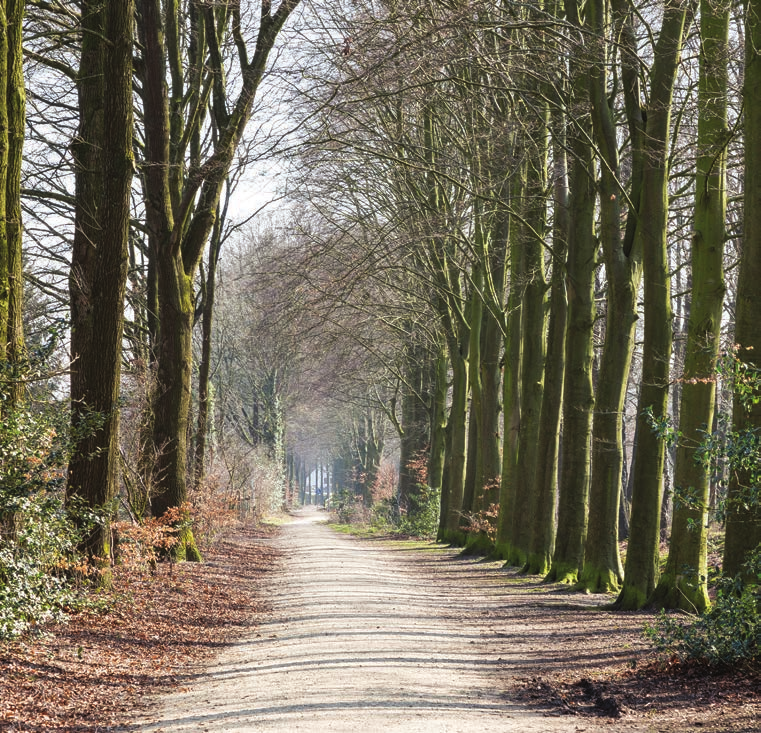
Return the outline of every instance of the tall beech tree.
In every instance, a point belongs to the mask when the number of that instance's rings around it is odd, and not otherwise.
[[[80,497],[91,507],[105,511],[117,492],[117,478],[119,393],[130,214],[130,190],[134,166],[132,80],[134,6],[132,0],[114,0],[106,5],[98,1],[83,0],[81,7],[81,57],[78,82],[80,124],[73,146],[76,177],[75,228],[69,284],[71,303],[71,406],[76,446],[68,467],[67,498]],[[109,560],[110,532],[107,523],[98,523],[84,541],[88,555]]]
[[[670,283],[667,257],[669,152],[674,87],[685,34],[686,18],[693,4],[689,0],[667,0],[654,50],[654,57],[651,69],[645,131],[641,149],[633,151],[633,155],[642,157],[642,175],[634,246],[642,249],[644,288],[644,335],[642,377],[638,407],[638,445],[633,467],[633,492],[629,542],[626,560],[624,582],[615,605],[623,609],[637,609],[645,605],[658,580],[660,511],[663,488],[664,443],[653,429],[650,416],[657,421],[666,419],[670,376],[670,361],[672,341]]]
[[[700,4],[700,70],[698,94],[697,164],[691,256],[692,285],[686,349],[682,382],[674,487],[674,506],[668,560],[650,601],[654,605],[680,609],[690,612],[703,612],[709,605],[707,582],[707,541],[709,526],[710,485],[710,466],[698,455],[709,426],[713,426],[716,395],[716,368],[719,354],[722,310],[725,287],[723,268],[727,200],[726,179],[728,133],[727,114],[728,90],[728,40],[731,3],[721,0],[703,0]]]
[[[186,502],[187,495],[187,443],[191,388],[194,281],[208,239],[212,231],[224,185],[242,139],[271,52],[282,28],[300,0],[282,0],[276,9],[269,0],[261,1],[259,24],[252,54],[245,40],[241,4],[191,2],[185,19],[176,0],[165,4],[158,0],[138,0],[138,25],[142,51],[141,91],[145,129],[145,156],[142,165],[149,246],[157,284],[158,330],[153,345],[157,381],[152,404],[153,442],[160,452],[156,472],[160,492],[153,501],[153,512],[159,515]],[[174,552],[179,559],[200,559],[191,531],[185,528]],[[202,150],[200,142],[209,125],[214,131],[209,147]],[[223,58],[223,47],[229,42],[235,50],[235,59]],[[233,83],[227,67],[234,59],[239,78]],[[183,48],[187,47],[190,58],[183,62]],[[184,19],[188,27],[179,27]]]
[[[4,5],[4,23],[0,23],[0,392],[2,396],[1,417],[14,408],[23,398],[24,385],[18,369],[25,355],[23,320],[22,214],[21,209],[21,170],[25,128],[25,85],[23,71],[22,24],[24,13],[23,0],[8,0]],[[5,524],[14,531],[19,517],[17,513],[0,511],[0,523]]]
[[[565,342],[568,304],[566,284],[565,261],[567,250],[568,226],[568,180],[564,128],[565,116],[561,109],[556,109],[552,117],[553,143],[553,202],[552,271],[550,285],[550,308],[548,328],[543,393],[533,495],[532,522],[527,561],[523,571],[532,574],[545,575],[550,571],[555,542],[555,507],[557,496],[558,466],[566,350]]]
[[[591,59],[590,76],[590,94],[593,129],[601,163],[598,187],[600,216],[599,235],[607,282],[604,341],[595,395],[595,411],[593,421],[589,513],[581,585],[591,592],[610,592],[618,589],[623,579],[623,570],[618,547],[618,522],[623,465],[622,423],[628,378],[634,347],[635,327],[637,319],[637,297],[641,276],[641,253],[634,240],[642,162],[640,156],[633,156],[628,191],[622,179],[616,124],[616,111],[608,101],[610,57],[615,57],[615,47],[607,41],[602,58]],[[589,4],[589,23],[601,40],[610,32],[617,33],[625,114],[631,149],[640,149],[643,130],[638,62],[631,16],[627,4],[614,0],[612,4],[613,22],[608,24],[608,3],[594,1]],[[621,225],[624,200],[629,204],[625,230]]]
[[[761,198],[761,58],[758,53],[761,42],[761,3],[757,0],[745,0],[745,66],[743,93],[745,124],[744,148],[745,160],[743,240],[737,289],[735,341],[739,346],[737,358],[757,369],[761,366],[761,291],[758,286],[761,281],[761,207],[757,204]],[[723,571],[731,576],[745,571],[743,567],[749,553],[759,547],[761,540],[761,503],[759,499],[758,472],[747,467],[734,475],[728,491],[725,547],[723,562]],[[761,426],[761,402],[747,401],[737,394],[733,406],[733,428],[736,432],[755,431]]]
[[[588,55],[592,51],[584,44],[574,44],[570,61],[571,89],[570,93],[568,142],[571,155],[569,163],[569,212],[568,251],[566,267],[566,288],[568,296],[568,318],[566,338],[566,365],[563,396],[563,434],[559,491],[559,514],[555,548],[548,579],[570,583],[576,582],[583,560],[589,490],[591,437],[594,396],[592,373],[594,353],[593,330],[595,316],[594,275],[597,264],[597,244],[594,227],[595,189],[592,175],[594,150],[587,131],[590,125]],[[572,24],[581,30],[584,23],[582,3],[571,3],[566,11]]]
[[[518,454],[518,482],[512,530],[511,552],[505,559],[510,564],[522,567],[527,561],[530,546],[534,487],[530,477],[535,474],[538,451],[543,390],[546,346],[546,305],[547,287],[545,269],[545,247],[547,235],[547,203],[545,197],[548,183],[549,117],[549,105],[542,99],[536,106],[536,118],[527,133],[531,140],[525,147],[526,162],[524,192],[525,200],[518,204],[523,221],[517,225],[521,231],[522,275],[521,331],[520,396],[521,411]]]

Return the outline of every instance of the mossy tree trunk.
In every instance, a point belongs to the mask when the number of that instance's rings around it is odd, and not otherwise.
[[[82,498],[88,507],[106,513],[116,493],[118,444],[119,387],[122,353],[123,309],[127,273],[131,183],[133,170],[132,33],[134,6],[130,0],[109,3],[82,2],[82,49],[78,83],[80,118],[77,138],[73,145],[76,170],[75,230],[69,284],[71,308],[71,406],[76,446],[68,468],[67,499]],[[98,523],[85,540],[85,550],[92,557],[108,561],[111,547],[108,521]]]
[[[26,101],[22,41],[24,6],[23,0],[5,0],[5,23],[0,29],[0,392],[2,399],[0,406],[0,418],[11,412],[24,400],[24,383],[19,369],[26,357],[23,328],[23,297],[24,293],[22,251],[21,170],[25,131],[25,109]],[[21,514],[0,508],[0,526],[13,536],[20,527]]]
[[[568,321],[566,337],[566,364],[563,397],[563,435],[561,451],[558,522],[554,554],[547,578],[556,582],[575,583],[582,565],[586,534],[590,468],[591,433],[594,396],[592,377],[595,309],[594,295],[597,243],[594,233],[595,190],[593,176],[593,150],[587,131],[591,125],[588,100],[589,90],[588,68],[585,62],[586,47],[575,47],[571,63],[571,91],[569,112],[570,186],[568,252],[566,271],[566,286],[568,298]],[[582,27],[581,6],[572,3],[567,10],[572,24]]]
[[[723,269],[727,193],[726,189],[727,99],[728,87],[727,70],[730,3],[726,1],[702,0],[700,10],[701,55],[698,95],[697,170],[691,261],[692,282],[690,311],[681,395],[679,431],[676,459],[673,515],[668,560],[650,601],[653,605],[700,613],[709,607],[707,587],[707,539],[709,523],[710,485],[710,467],[700,458],[699,451],[713,422],[716,396],[716,363],[719,355],[722,309],[725,289]]]
[[[507,235],[509,268],[506,324],[504,340],[503,399],[503,438],[502,469],[500,487],[500,499],[495,556],[505,560],[511,556],[514,539],[513,531],[519,478],[518,469],[519,443],[521,422],[520,373],[522,342],[521,338],[523,259],[521,255],[521,239],[519,235],[519,228],[511,216]],[[516,176],[511,188],[510,201],[519,200],[522,195],[525,180],[523,175]]]
[[[757,0],[745,0],[745,70],[743,92],[745,122],[745,163],[743,244],[737,289],[735,341],[740,347],[737,355],[740,360],[761,369],[761,238],[761,110],[761,57],[757,51],[761,46],[761,2]],[[730,484],[727,500],[726,532],[723,568],[725,574],[733,576],[744,571],[743,566],[749,553],[761,544],[761,499],[749,471],[738,472]],[[761,425],[761,402],[747,406],[736,396],[733,406],[733,427],[735,431],[758,430]]]
[[[4,134],[0,156],[0,185],[4,185],[0,231],[0,358],[13,366],[22,362],[25,356],[23,325],[23,287],[21,185],[21,170],[24,142],[26,101],[22,45],[24,6],[23,0],[5,0],[5,32],[4,51],[0,49],[5,59],[5,70],[1,77],[6,83],[3,99]],[[11,408],[23,398],[23,382],[14,378],[9,384],[2,386],[5,394],[4,408]]]
[[[608,101],[609,83],[606,56],[613,52],[607,44],[603,58],[594,60],[590,68],[590,91],[593,126],[601,160],[599,188],[600,236],[608,286],[605,320],[605,334],[596,391],[592,438],[592,469],[587,536],[580,586],[591,592],[610,592],[618,590],[623,580],[623,569],[618,546],[623,464],[623,417],[628,379],[634,347],[635,327],[637,319],[637,297],[641,274],[639,250],[634,247],[633,227],[628,227],[628,236],[621,231],[621,202],[626,199],[621,184],[615,113]],[[631,42],[631,24],[628,9],[614,2],[614,22],[612,27],[621,39],[620,48],[624,94],[630,137],[635,147],[639,145],[643,129],[639,99],[639,77]],[[601,40],[611,26],[607,17],[607,2],[594,0],[589,6],[590,24]],[[639,160],[635,157],[631,175],[632,201],[639,189]],[[635,222],[637,214],[632,205],[628,213],[628,221]]]
[[[482,328],[480,373],[482,393],[482,409],[479,428],[479,448],[481,452],[480,495],[477,499],[476,508],[486,512],[499,501],[499,487],[501,472],[501,460],[499,430],[499,423],[502,409],[500,360],[503,340],[501,326],[489,308],[484,313]],[[504,269],[504,247],[497,249],[495,256],[501,264],[495,267],[495,279],[502,280]],[[500,292],[505,292],[502,285]]]
[[[504,296],[504,280],[506,245],[504,222],[507,216],[495,216],[493,221],[489,223],[490,233],[481,251],[481,258],[488,269],[483,289],[492,291],[488,303],[483,305],[480,321],[480,338],[478,348],[478,381],[480,392],[480,404],[478,410],[473,410],[471,420],[477,420],[477,454],[475,480],[475,495],[472,511],[485,517],[490,522],[494,507],[498,506],[501,475],[501,461],[499,431],[499,423],[502,406],[500,357],[502,349],[502,300]],[[495,540],[482,530],[468,538],[468,551],[486,554],[491,552]],[[499,318],[493,311],[499,306]]]
[[[458,339],[455,333],[448,335],[447,339],[452,376],[451,401],[447,423],[446,451],[443,478],[444,487],[442,493],[446,493],[446,511],[442,513],[438,537],[440,541],[460,545],[464,544],[465,535],[461,527],[461,520],[466,462],[468,401],[469,389],[469,332],[463,327],[464,334]]]
[[[466,464],[460,522],[463,531],[467,531],[472,513],[476,510],[477,496],[481,490],[482,468],[481,436],[480,431],[483,408],[481,369],[482,353],[482,334],[484,323],[484,305],[479,293],[483,291],[484,281],[483,261],[479,259],[474,265],[470,276],[472,289],[475,296],[470,299],[468,313],[469,330],[468,361],[468,380],[470,392]]]
[[[550,307],[543,393],[533,494],[532,522],[527,561],[523,571],[528,573],[544,575],[549,572],[555,545],[555,507],[557,496],[558,463],[565,366],[565,344],[568,306],[565,278],[565,262],[567,251],[568,225],[568,187],[567,164],[563,130],[565,117],[557,111],[553,116],[554,200],[553,204],[552,271],[550,286]]]
[[[217,266],[222,244],[222,228],[226,215],[228,198],[220,215],[216,219],[210,240],[208,251],[206,271],[202,273],[201,314],[201,354],[198,377],[198,411],[196,423],[194,459],[194,481],[198,486],[205,480],[207,461],[207,444],[213,407],[211,385],[212,353],[212,338],[214,322]]]
[[[427,467],[428,485],[434,493],[441,495],[444,458],[445,458],[447,397],[448,391],[448,360],[445,349],[437,344],[435,356],[435,367],[434,386],[431,397],[430,420],[430,443]]]
[[[668,156],[673,90],[684,38],[686,16],[690,5],[689,0],[667,0],[656,46],[650,77],[650,98],[647,114],[647,122],[641,150],[633,152],[642,158],[642,178],[635,246],[642,250],[644,289],[644,334],[642,380],[638,405],[638,446],[633,468],[633,489],[629,544],[626,558],[624,583],[616,603],[617,608],[633,610],[643,607],[654,590],[658,577],[660,533],[660,512],[663,487],[664,443],[652,428],[648,414],[658,421],[666,419],[669,388],[672,336],[670,286],[667,250],[668,218]]]
[[[537,103],[534,112],[537,116],[531,123],[531,143],[525,148],[528,159],[525,199],[522,203],[522,237],[523,277],[521,317],[520,410],[520,422],[515,510],[513,520],[511,553],[505,558],[508,564],[523,567],[528,559],[534,504],[534,479],[538,453],[546,348],[547,285],[545,270],[545,248],[547,232],[547,205],[548,125],[549,107],[546,100]]]

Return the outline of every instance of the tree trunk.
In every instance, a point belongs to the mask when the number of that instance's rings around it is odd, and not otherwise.
[[[445,455],[446,433],[446,411],[447,395],[448,359],[444,348],[439,347],[435,359],[435,382],[432,397],[430,435],[430,444],[427,473],[428,477],[428,485],[434,493],[442,494],[442,479]]]
[[[499,501],[499,488],[501,469],[501,460],[499,436],[499,423],[502,406],[501,397],[501,376],[500,359],[502,344],[502,336],[499,324],[492,314],[487,310],[484,314],[484,322],[482,326],[481,361],[482,408],[479,430],[479,449],[481,453],[480,494],[475,508],[486,511]]]
[[[594,236],[595,191],[592,177],[593,161],[592,149],[586,132],[591,122],[588,107],[588,75],[582,56],[586,49],[576,49],[571,72],[572,83],[569,138],[572,157],[570,169],[570,215],[566,284],[568,296],[568,326],[566,340],[566,368],[565,372],[558,522],[554,555],[548,579],[566,583],[575,583],[582,565],[586,532],[590,470],[591,431],[594,396],[592,377],[593,357],[593,329],[595,317],[594,292],[597,242]],[[575,23],[580,25],[580,7],[573,5],[568,10]]]
[[[609,592],[618,590],[624,578],[618,545],[623,465],[623,416],[629,374],[634,346],[638,290],[641,277],[641,263],[631,237],[623,240],[621,229],[621,202],[624,198],[621,187],[616,125],[613,111],[608,102],[608,79],[605,57],[594,61],[590,69],[590,84],[593,126],[601,158],[600,205],[601,214],[600,237],[608,284],[605,336],[597,384],[592,439],[592,469],[587,536],[583,568],[579,581],[581,586],[590,592]],[[641,119],[631,101],[638,93],[638,75],[631,70],[632,54],[627,42],[629,27],[628,11],[614,23],[616,28],[624,27],[621,56],[624,69],[625,98],[628,106],[630,135],[636,142],[641,134]],[[590,22],[595,30],[602,38],[607,26],[603,2],[593,2],[590,6]],[[638,171],[634,171],[632,179],[637,181]],[[637,212],[629,211],[629,217],[633,219]]]
[[[481,464],[482,456],[480,449],[480,429],[482,417],[481,347],[484,318],[484,306],[481,294],[484,284],[483,261],[475,263],[471,275],[473,294],[469,301],[469,306],[467,315],[469,324],[468,369],[468,381],[470,392],[466,463],[460,522],[461,529],[466,533],[472,513],[476,510],[477,496],[481,490],[482,468]]]
[[[210,411],[212,407],[210,378],[212,354],[212,339],[216,286],[216,272],[222,241],[222,223],[225,218],[225,213],[217,218],[210,241],[201,309],[201,357],[199,365],[198,388],[198,412],[196,426],[194,465],[194,479],[197,486],[205,480],[206,468],[207,441],[209,429]]]
[[[555,507],[557,496],[558,463],[565,363],[565,344],[568,306],[565,279],[565,267],[568,233],[568,184],[566,156],[562,132],[563,115],[558,115],[553,124],[556,141],[554,148],[554,206],[553,259],[550,289],[550,308],[543,396],[541,411],[533,501],[531,535],[525,573],[544,575],[549,572],[555,545]]]
[[[705,440],[707,427],[713,425],[716,393],[716,363],[719,355],[721,322],[724,291],[723,264],[726,204],[727,83],[727,70],[730,3],[702,0],[700,13],[701,37],[700,73],[698,96],[697,174],[691,263],[692,288],[683,381],[681,387],[679,438],[676,459],[674,507],[668,561],[649,604],[681,609],[693,613],[703,612],[710,605],[707,590],[707,542],[710,493],[710,468],[697,452]]]
[[[451,405],[447,422],[447,447],[443,478],[447,500],[446,512],[441,517],[438,537],[439,541],[460,545],[464,543],[464,534],[460,527],[460,521],[463,496],[467,438],[467,400],[469,391],[468,376],[468,348],[466,339],[457,339],[448,337],[450,361],[452,368],[452,388]]]
[[[761,2],[757,0],[745,0],[745,71],[743,93],[745,121],[745,157],[743,246],[737,288],[735,341],[739,346],[738,359],[757,368],[761,366],[761,228],[761,100],[761,57],[757,51],[761,46]],[[749,553],[761,544],[761,501],[748,471],[737,472],[730,484],[726,512],[726,531],[723,570],[728,577],[744,572],[743,566]],[[761,401],[746,406],[739,397],[735,395],[733,406],[733,427],[735,431],[758,430],[761,425]],[[758,582],[750,576],[745,577],[751,582]]]
[[[5,250],[3,272],[7,279],[7,307],[3,306],[3,337],[0,347],[4,352],[3,356],[12,364],[19,364],[25,357],[23,325],[23,303],[24,289],[22,251],[21,173],[25,128],[26,103],[22,44],[24,11],[25,3],[21,0],[6,0],[7,46],[7,84],[6,99],[8,144],[5,183]],[[9,388],[6,407],[11,407],[19,402],[23,395],[23,383],[17,379]]]
[[[69,283],[72,315],[71,346],[73,361],[71,371],[71,406],[76,448],[68,466],[67,499],[81,497],[89,508],[107,514],[113,509],[109,505],[116,493],[116,459],[118,455],[119,386],[122,350],[123,306],[127,276],[130,193],[133,167],[132,144],[132,2],[110,2],[106,10],[99,3],[83,2],[82,15],[84,28],[79,79],[80,125],[74,152],[76,164],[76,225]],[[109,562],[110,534],[108,522],[99,522],[84,541],[88,555]]]
[[[534,477],[536,473],[544,379],[546,347],[546,304],[547,288],[545,272],[544,251],[546,232],[546,207],[548,136],[547,103],[538,105],[541,116],[534,126],[536,135],[528,149],[532,160],[528,165],[528,184],[526,189],[525,220],[531,223],[531,231],[525,225],[522,246],[524,262],[523,269],[524,284],[521,314],[521,328],[522,348],[521,352],[520,431],[518,454],[518,481],[512,533],[513,538],[511,553],[505,560],[511,565],[522,567],[526,564],[530,543],[534,503]]]
[[[617,608],[631,610],[643,607],[655,587],[658,578],[660,513],[663,485],[664,443],[650,425],[649,412],[657,422],[664,420],[667,414],[672,338],[670,290],[667,250],[668,216],[668,144],[674,83],[683,41],[688,0],[668,0],[655,49],[646,130],[641,151],[633,153],[642,156],[643,175],[635,246],[642,250],[644,287],[644,335],[642,381],[638,406],[638,447],[633,469],[633,490],[629,545],[627,552],[624,583],[616,603]]]
[[[519,229],[511,218],[507,237],[508,245],[509,275],[507,304],[506,331],[504,341],[503,400],[503,411],[504,417],[502,470],[500,486],[500,500],[495,555],[505,560],[512,555],[514,538],[513,531],[519,480],[518,463],[521,417],[520,394],[520,371],[522,344],[521,336],[522,300],[521,285],[523,274]],[[516,200],[522,193],[523,179],[514,182],[511,198]]]
[[[22,44],[24,4],[21,0],[5,0],[5,24],[0,29],[0,83],[6,87],[0,91],[0,359],[3,368],[0,383],[0,419],[14,410],[24,398],[24,383],[19,372],[25,356],[23,325],[23,285],[21,191],[21,169],[25,129],[25,82],[23,72],[23,53]],[[0,530],[5,529],[14,536],[20,527],[20,515],[13,511],[6,512],[0,507]]]

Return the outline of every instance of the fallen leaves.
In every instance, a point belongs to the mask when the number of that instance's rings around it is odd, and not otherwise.
[[[67,624],[43,628],[37,635],[0,645],[0,731],[102,731],[129,723],[130,713],[151,695],[191,683],[194,666],[217,651],[227,641],[248,632],[266,606],[260,592],[261,580],[277,561],[277,554],[265,540],[269,530],[258,529],[234,535],[207,552],[206,564],[186,564],[160,568],[155,575],[128,574],[116,568],[111,609],[102,614],[84,613],[72,617]]]
[[[691,730],[697,726],[712,730],[752,730],[745,727],[748,720],[756,721],[761,697],[761,679],[757,671],[736,668],[719,670],[696,664],[652,663],[633,671],[600,674],[598,679],[576,678],[561,674],[549,679],[537,677],[515,679],[518,698],[533,705],[545,708],[551,714],[614,718],[625,716],[629,720],[646,717],[657,711],[660,722],[673,721],[673,730]]]

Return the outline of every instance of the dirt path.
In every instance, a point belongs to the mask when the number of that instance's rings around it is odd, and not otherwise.
[[[570,596],[550,587],[510,579],[498,564],[456,559],[454,551],[340,536],[321,523],[319,513],[305,511],[275,539],[284,554],[283,566],[266,590],[273,609],[253,638],[243,640],[228,649],[177,692],[159,699],[144,719],[127,730],[152,731],[339,731],[367,733],[446,733],[478,731],[646,731],[669,730],[641,722],[556,715],[558,705],[548,705],[536,675],[545,679],[562,670],[566,674],[621,664],[635,652],[643,619],[594,614],[595,634],[591,639],[585,621],[592,613],[579,605],[579,596]],[[621,624],[631,625],[631,644],[621,650]],[[605,599],[586,596],[583,603],[596,604]],[[527,607],[544,609],[533,616]]]

